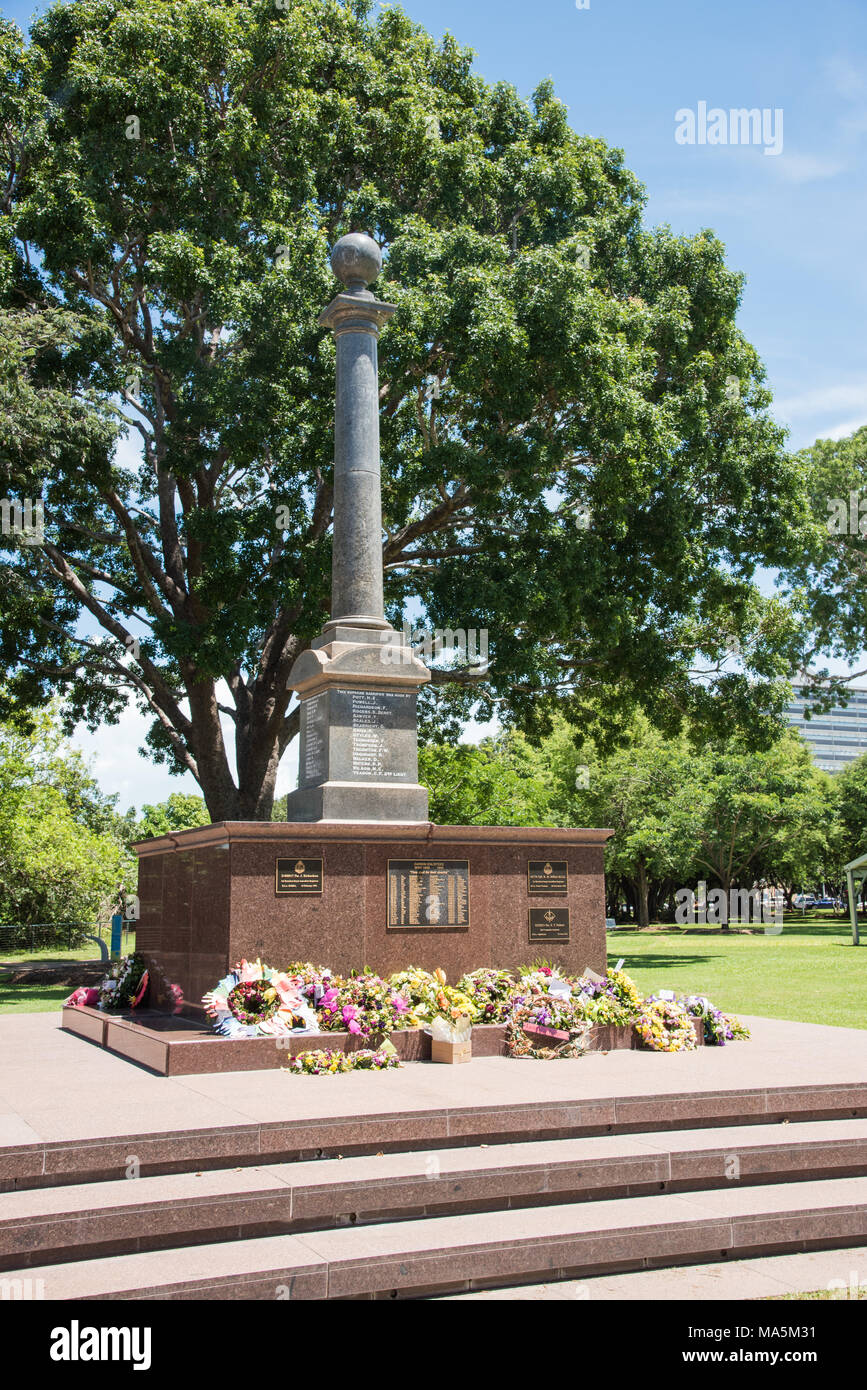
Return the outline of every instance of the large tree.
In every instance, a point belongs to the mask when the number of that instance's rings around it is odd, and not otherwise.
[[[81,754],[66,746],[49,707],[35,715],[31,731],[25,734],[13,725],[0,724],[0,920],[5,924],[74,924],[84,927],[104,924],[123,892],[129,891],[135,879],[135,860],[125,847],[125,823],[115,810],[115,799],[102,795]]]
[[[807,483],[813,514],[812,543],[803,549],[788,574],[794,594],[805,613],[811,640],[804,653],[803,682],[814,699],[812,710],[817,713],[844,702],[847,683],[867,672],[851,668],[867,646],[867,426],[840,440],[820,439],[796,457]],[[845,660],[851,669],[846,675],[832,674],[817,664],[827,655]]]
[[[398,620],[410,596],[420,601],[433,627],[488,629],[491,672],[439,670],[432,693],[530,727],[560,701],[572,719],[619,719],[636,704],[670,732],[685,716],[766,736],[798,635],[786,609],[752,584],[756,564],[785,565],[807,516],[797,466],[784,455],[757,354],[735,325],[741,284],[710,231],[686,238],[642,227],[643,192],[616,149],[574,132],[547,82],[526,103],[507,84],[486,85],[451,37],[438,44],[392,6],[372,18],[366,0],[76,0],[51,6],[24,44],[13,25],[2,25],[3,272],[4,332],[26,360],[0,462],[9,495],[44,498],[45,546],[6,545],[2,594],[10,711],[63,692],[69,721],[115,720],[131,692],[152,718],[151,753],[197,778],[212,818],[268,818],[279,760],[299,727],[286,676],[329,611],[334,345],[316,317],[334,291],[327,250],[344,231],[367,229],[385,245],[379,293],[399,308],[381,339],[385,577],[389,614]],[[111,415],[141,444],[141,458],[113,453]],[[73,424],[65,430],[44,394],[54,391]],[[743,670],[725,665],[739,649]]]

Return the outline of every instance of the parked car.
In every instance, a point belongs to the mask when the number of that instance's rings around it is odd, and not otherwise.
[[[841,906],[840,901],[829,897],[817,898],[813,904],[816,908],[825,909],[830,909],[839,910]]]
[[[804,910],[810,909],[816,906],[816,900],[813,894],[799,894],[794,896],[793,901],[794,907]]]

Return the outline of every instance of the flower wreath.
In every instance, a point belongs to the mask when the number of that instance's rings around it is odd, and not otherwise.
[[[139,1006],[147,993],[149,978],[149,974],[143,957],[138,954],[131,954],[113,962],[98,988],[99,998],[98,1007],[103,1010],[117,1012]]]
[[[651,1050],[669,1053],[695,1049],[697,1045],[691,1016],[685,1007],[674,1000],[663,999],[650,995],[643,1003],[642,1008],[634,1022],[634,1026],[644,1046]]]
[[[503,969],[479,969],[463,975],[458,982],[457,989],[469,997],[477,1007],[480,1016],[478,1021],[485,1024],[500,1023],[507,1021],[512,1005],[512,999],[516,986],[515,979],[510,971]]]
[[[318,1028],[314,1012],[303,997],[297,979],[263,964],[258,959],[253,963],[243,960],[203,998],[204,1008],[212,1020],[216,1031],[230,1038],[265,1036],[281,1037],[294,1032],[317,1032]]]
[[[703,1020],[705,1045],[714,1045],[723,1046],[729,1041],[737,1039],[748,1039],[750,1035],[749,1029],[735,1015],[729,1015],[718,1009],[704,996],[689,996],[685,1001],[685,1006],[690,1015]]]
[[[571,1001],[544,996],[530,999],[518,998],[510,1016],[506,1032],[506,1043],[510,1056],[517,1058],[528,1057],[547,1060],[578,1057],[586,1051],[589,1043],[591,1025],[583,1019]]]

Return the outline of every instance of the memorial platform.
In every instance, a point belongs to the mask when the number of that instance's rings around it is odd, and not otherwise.
[[[410,1297],[780,1253],[867,1245],[867,1032],[751,1018],[753,1041],[673,1055],[618,1050],[555,1063],[482,1056],[459,1068],[414,1062],[396,1071],[319,1077],[264,1071],[163,1078],[61,1030],[53,1014],[0,1017],[4,1065],[0,1088],[0,1256],[6,1278],[36,1281],[45,1298],[329,1298]]]
[[[464,826],[410,823],[324,822],[221,822],[140,842],[135,847],[139,860],[137,947],[151,969],[150,1004],[171,1012],[174,1000],[170,985],[181,989],[186,1006],[195,1008],[236,960],[258,958],[280,970],[297,961],[310,961],[343,974],[363,968],[387,975],[414,965],[430,970],[442,966],[452,983],[464,972],[486,966],[513,968],[541,956],[570,974],[606,969],[604,845],[612,832],[606,829]]]

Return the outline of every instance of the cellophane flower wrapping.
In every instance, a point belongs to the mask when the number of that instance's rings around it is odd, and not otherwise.
[[[433,1040],[457,1044],[469,1041],[472,1033],[472,1020],[459,1014],[456,1018],[447,1018],[441,1015],[436,1015],[425,1027],[425,1031],[430,1034]]]
[[[303,996],[299,979],[265,965],[258,959],[252,963],[244,959],[205,996],[202,1001],[216,1031],[229,1038],[238,1038],[262,1036],[284,1037],[290,1033],[317,1032],[318,1028],[315,1013]]]

